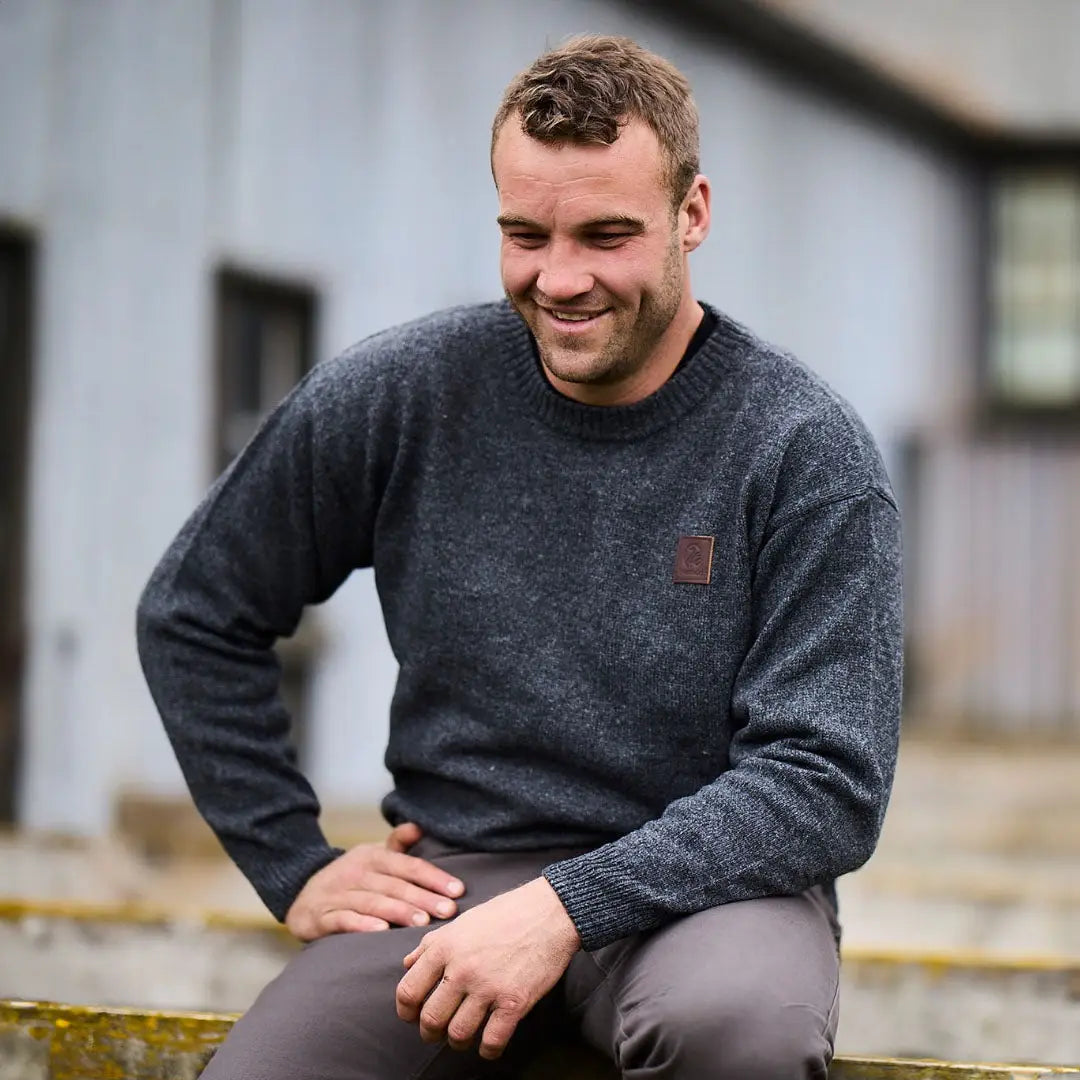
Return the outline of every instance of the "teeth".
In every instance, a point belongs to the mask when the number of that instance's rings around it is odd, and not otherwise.
[[[571,313],[556,312],[552,313],[561,320],[568,321],[584,321],[595,317],[591,314]]]

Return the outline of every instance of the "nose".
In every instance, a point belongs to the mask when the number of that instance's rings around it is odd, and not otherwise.
[[[545,256],[536,283],[537,290],[550,300],[565,301],[588,293],[594,288],[595,280],[583,263],[580,250],[575,245],[567,243],[551,243],[545,250]]]

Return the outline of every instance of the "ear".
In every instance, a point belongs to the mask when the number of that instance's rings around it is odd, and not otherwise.
[[[708,234],[711,218],[711,188],[708,180],[703,174],[697,174],[680,208],[679,219],[682,247],[683,253],[688,253],[696,249],[704,240]]]

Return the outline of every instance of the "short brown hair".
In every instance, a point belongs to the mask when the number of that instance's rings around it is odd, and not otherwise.
[[[699,121],[688,81],[673,64],[625,37],[583,35],[569,39],[561,47],[543,54],[509,84],[496,114],[492,130],[492,149],[506,121],[517,114],[523,133],[544,143],[613,144],[628,121],[635,118],[642,120],[656,133],[664,156],[675,206],[679,206],[699,170]]]

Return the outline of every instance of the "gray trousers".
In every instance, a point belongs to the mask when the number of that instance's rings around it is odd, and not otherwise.
[[[243,1016],[203,1073],[204,1080],[482,1080],[515,1076],[541,1045],[567,1037],[583,1039],[616,1063],[625,1078],[640,1080],[825,1080],[838,1018],[839,932],[834,911],[823,889],[815,888],[801,895],[733,903],[684,917],[660,930],[627,938],[591,953],[577,953],[563,979],[519,1026],[502,1060],[485,1063],[476,1053],[423,1043],[416,1026],[399,1020],[395,1010],[395,989],[404,972],[402,961],[429,928],[395,928],[385,932],[333,935],[305,946]],[[466,883],[467,892],[458,905],[464,910],[538,876],[543,865],[577,851],[490,854],[463,852],[426,838],[410,851],[439,865]]]

